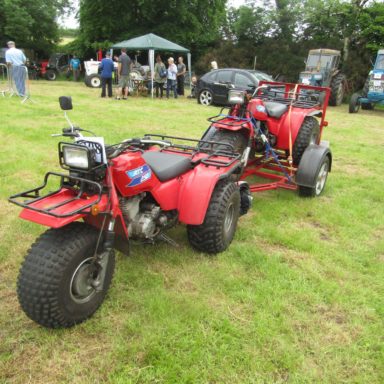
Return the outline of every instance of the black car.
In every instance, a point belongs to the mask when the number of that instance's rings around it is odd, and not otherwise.
[[[228,90],[229,89],[228,85],[230,84],[234,85],[236,89],[242,89],[251,91],[253,87],[257,87],[260,80],[273,81],[272,77],[261,71],[229,68],[224,69],[218,69],[207,73],[198,80],[196,88],[196,94],[198,103],[205,105],[218,104],[223,105],[227,104]]]

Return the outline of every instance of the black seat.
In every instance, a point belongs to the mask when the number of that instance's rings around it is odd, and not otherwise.
[[[266,108],[268,115],[275,118],[279,118],[286,112],[288,108],[287,105],[275,102],[266,101],[264,104]]]
[[[160,181],[164,182],[180,175],[191,169],[191,160],[188,158],[183,156],[171,154],[161,152],[157,152],[147,151],[142,156],[146,162],[150,167]]]

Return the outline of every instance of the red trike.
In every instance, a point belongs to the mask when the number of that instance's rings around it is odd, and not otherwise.
[[[246,214],[251,205],[252,197],[247,183],[239,181],[243,168],[240,158],[231,145],[204,141],[166,136],[148,135],[142,138],[129,139],[115,145],[105,145],[102,138],[84,137],[82,129],[74,127],[68,119],[71,126],[64,129],[62,135],[74,139],[75,143],[59,142],[59,163],[68,173],[47,172],[42,186],[10,196],[11,202],[24,208],[19,217],[51,228],[41,235],[31,247],[20,270],[17,287],[19,301],[23,310],[31,319],[46,327],[69,327],[84,320],[93,314],[103,301],[111,281],[114,268],[114,247],[127,252],[130,239],[149,243],[161,239],[172,242],[165,231],[180,222],[186,224],[189,242],[196,250],[212,254],[224,251],[232,241],[240,214]],[[56,178],[60,181],[56,191],[45,193],[50,180]],[[60,97],[61,108],[67,110],[72,109],[71,98]]]

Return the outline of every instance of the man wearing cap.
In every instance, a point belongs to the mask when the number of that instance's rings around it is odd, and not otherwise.
[[[7,44],[9,49],[6,51],[5,56],[6,62],[10,71],[11,71],[14,82],[19,96],[25,96],[25,87],[26,69],[25,65],[26,61],[26,58],[23,52],[15,47],[15,42],[10,40]]]

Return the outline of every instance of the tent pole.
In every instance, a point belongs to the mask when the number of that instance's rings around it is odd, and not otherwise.
[[[192,89],[192,78],[191,61],[191,54],[192,53],[188,52],[187,57],[188,64],[188,68],[190,83],[190,93]]]

